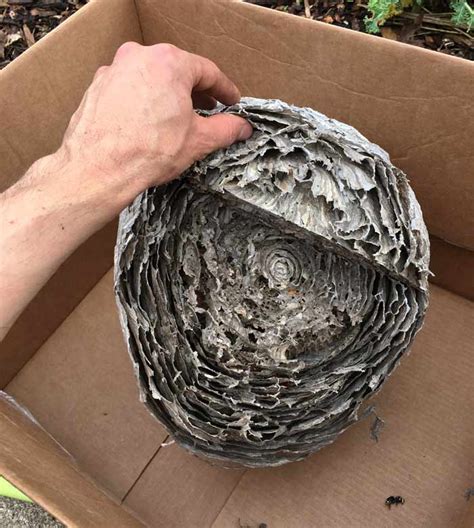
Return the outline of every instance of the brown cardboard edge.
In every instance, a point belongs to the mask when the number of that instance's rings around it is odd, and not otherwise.
[[[474,252],[451,244],[435,236],[430,235],[431,251],[431,259],[430,268],[434,275],[430,281],[443,288],[468,299],[474,302]]]
[[[388,39],[384,39],[374,35],[358,31],[350,30],[352,35],[357,38],[375,45],[382,45],[388,50],[392,50],[397,48],[404,49],[409,52],[425,54],[431,58],[438,59],[442,61],[453,61],[468,67],[472,67],[469,61],[465,59],[451,55],[444,54],[428,49],[401,42]],[[272,13],[279,17],[287,17],[296,18],[303,24],[318,24],[320,31],[335,32],[346,32],[347,28],[339,27],[316,20],[294,15],[286,12],[272,9]],[[231,3],[244,4],[249,11],[254,10],[270,11],[268,8],[257,4],[252,4],[248,3],[243,0],[210,0],[221,3]],[[135,0],[140,2],[143,0]]]
[[[36,296],[18,319],[0,345],[1,352],[0,388],[4,388],[36,352],[73,311],[107,272],[112,264],[116,227],[116,220],[94,235],[80,247],[76,251],[59,269]],[[82,273],[78,273],[78,268],[82,268]],[[64,285],[72,285],[65,290]]]
[[[67,18],[67,19],[35,43],[35,45],[27,49],[13,61],[8,64],[4,69],[0,71],[0,77],[7,74],[14,75],[16,70],[23,68],[23,63],[28,63],[31,58],[30,56],[46,46],[50,46],[56,40],[64,37],[64,34],[68,32],[70,27],[81,22],[83,18],[95,16],[97,10],[102,10],[102,1],[98,0],[90,0],[87,4]],[[128,0],[131,4],[136,5],[135,0]]]
[[[0,395],[0,472],[10,481],[36,502],[69,527],[119,526],[126,528],[138,528],[144,525],[112,499],[76,467],[69,455],[37,424],[8,399]]]
[[[474,500],[470,499],[468,499],[470,504],[468,506],[462,520],[461,521],[457,526],[456,528],[472,528],[474,525]]]
[[[54,331],[66,318],[112,265],[116,226],[113,222],[93,236],[74,253],[58,270],[21,315],[0,346],[0,389],[6,385]],[[64,63],[64,54],[72,60],[80,60],[85,52],[78,51],[77,57],[71,50],[76,50],[78,35],[91,27],[96,31],[101,28],[110,32],[119,28],[116,35],[112,34],[110,50],[104,51],[100,56],[114,54],[117,45],[129,38],[141,39],[141,30],[134,0],[115,0],[110,3],[94,0],[37,43],[0,73],[0,81],[8,93],[13,92],[20,102],[20,108],[27,103],[29,94],[28,77],[32,70],[42,67],[45,56],[48,64],[54,64],[59,56]],[[6,188],[20,177],[32,161],[53,151],[57,146],[57,142],[62,135],[55,134],[44,136],[37,146],[30,144],[35,138],[27,128],[28,132],[24,150],[19,149],[5,135],[6,145],[11,153],[0,165],[0,189]],[[94,57],[87,61],[89,69],[75,78],[76,86],[75,94],[68,99],[67,103],[59,107],[61,130],[78,103],[86,86],[90,81],[91,70],[94,66]],[[40,89],[41,93],[34,102],[29,120],[35,122],[35,116],[55,111],[49,96],[51,89],[46,80]],[[17,141],[20,128],[14,113],[6,113]],[[57,69],[57,75],[61,75],[61,68],[68,68],[69,61]],[[120,14],[127,18],[121,21]],[[34,153],[28,154],[28,148]],[[96,41],[103,42],[103,38]]]

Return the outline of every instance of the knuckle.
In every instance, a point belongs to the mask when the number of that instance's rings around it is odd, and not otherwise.
[[[102,66],[97,69],[97,70],[94,77],[96,79],[98,78],[107,71],[108,67],[106,66]]]
[[[175,46],[171,44],[167,43],[161,43],[156,46],[157,53],[161,56],[170,56],[174,57],[178,52],[179,54],[179,49]]]
[[[124,43],[118,48],[118,49],[116,53],[116,57],[121,57],[125,56],[141,47],[138,43],[132,41],[128,41]]]
[[[155,50],[155,57],[164,65],[171,67],[175,66],[181,52],[181,50],[173,45],[165,43],[156,45]]]

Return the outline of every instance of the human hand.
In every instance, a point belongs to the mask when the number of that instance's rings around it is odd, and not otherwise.
[[[0,292],[0,340],[32,298],[61,264],[77,247],[114,217],[141,192],[150,186],[162,184],[176,177],[193,163],[214,150],[248,138],[252,133],[252,127],[241,117],[225,114],[205,118],[195,113],[193,107],[212,108],[218,100],[225,104],[237,103],[241,95],[235,85],[210,61],[166,44],[145,47],[135,43],[127,43],[120,47],[111,65],[100,68],[68,126],[61,147],[54,153],[35,162],[20,180],[0,196]]]
[[[252,133],[252,126],[241,117],[227,114],[204,117],[198,115],[192,107],[210,109],[216,105],[216,100],[226,104],[235,104],[241,97],[236,86],[210,60],[186,52],[168,44],[144,46],[129,41],[119,48],[111,65],[99,69],[80,106],[72,118],[66,133],[61,150],[66,153],[68,159],[87,168],[84,174],[90,174],[89,191],[97,186],[104,187],[108,194],[128,188],[135,195],[149,186],[162,184],[176,177],[193,163],[216,149],[226,147],[239,140],[246,140]]]

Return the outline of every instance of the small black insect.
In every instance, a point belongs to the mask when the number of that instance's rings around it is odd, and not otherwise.
[[[405,499],[403,497],[399,496],[389,496],[385,501],[385,505],[390,509],[392,505],[404,504],[405,503]]]

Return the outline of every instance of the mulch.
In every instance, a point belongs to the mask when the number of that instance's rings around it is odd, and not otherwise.
[[[7,65],[22,53],[81,7],[86,4],[88,0],[0,0],[0,70]]]
[[[430,6],[429,10],[418,6],[388,21],[381,29],[381,37],[403,42],[474,61],[474,33],[469,33],[452,25],[449,0],[426,0],[425,4]],[[0,70],[4,67],[90,0],[0,0]],[[333,25],[359,31],[365,31],[364,20],[368,13],[366,0],[245,0],[251,3],[309,18]]]
[[[451,21],[451,15],[450,0],[425,0],[424,4],[430,8],[415,6],[412,11],[407,10],[402,14],[387,21],[381,29],[381,37],[406,43],[474,61],[474,32],[468,33],[463,29],[455,27]],[[246,0],[247,2],[316,20],[333,25],[359,31],[365,31],[365,25],[364,20],[369,14],[367,7],[368,0]]]

